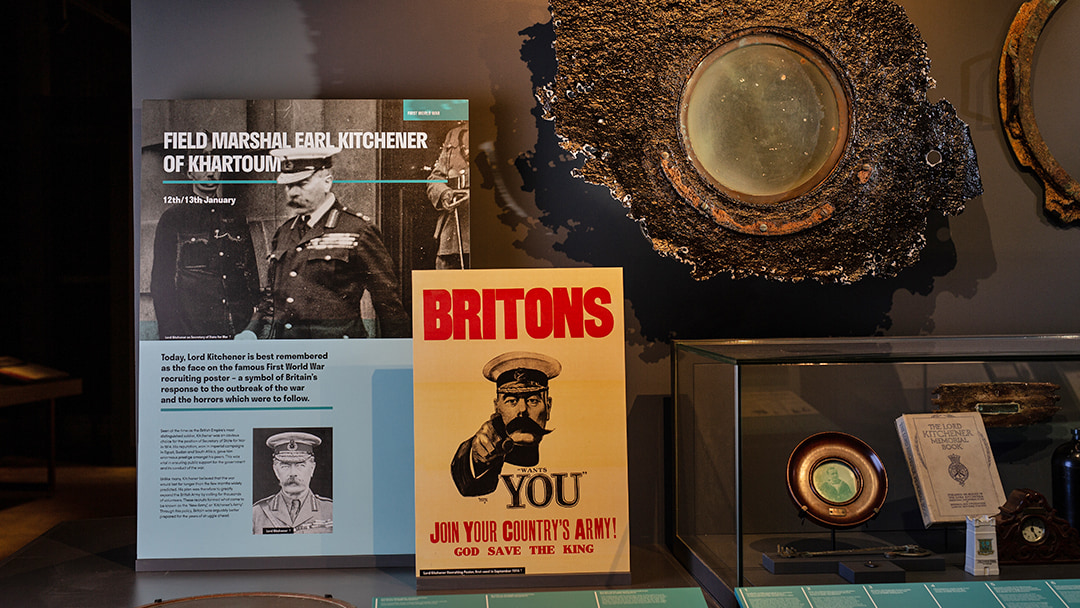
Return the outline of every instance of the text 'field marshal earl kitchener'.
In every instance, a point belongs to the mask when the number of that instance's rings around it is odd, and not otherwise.
[[[296,214],[278,228],[272,242],[268,272],[269,291],[246,330],[239,337],[265,337],[277,339],[364,338],[370,336],[362,318],[361,303],[365,291],[369,293],[376,314],[380,337],[409,337],[410,323],[400,298],[398,282],[392,260],[384,245],[379,231],[366,216],[349,208],[333,194],[332,158],[341,148],[324,148],[294,148],[274,150],[270,154],[282,158],[282,172],[276,180],[284,186],[288,207]]]

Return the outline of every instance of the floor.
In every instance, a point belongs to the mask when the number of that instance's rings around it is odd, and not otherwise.
[[[57,484],[51,494],[41,489],[29,489],[25,487],[47,480],[47,472],[44,466],[6,460],[0,463],[0,562],[60,523],[67,521],[126,516],[134,516],[136,511],[136,475],[134,467],[61,466],[57,470]]]
[[[135,468],[59,467],[56,488],[50,495],[42,491],[26,491],[10,485],[42,482],[46,475],[44,467],[9,466],[0,461],[0,586],[3,606],[45,608],[79,606],[85,608],[145,607],[158,601],[215,594],[283,592],[333,597],[360,608],[371,605],[374,597],[418,596],[413,568],[325,568],[302,570],[277,570],[177,572],[135,572]],[[694,580],[664,546],[631,546],[632,580],[628,588],[649,589],[698,586]],[[715,602],[706,594],[706,606],[716,608]]]

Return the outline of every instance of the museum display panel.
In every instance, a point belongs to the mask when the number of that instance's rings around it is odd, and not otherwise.
[[[674,554],[723,605],[734,605],[735,586],[835,584],[864,581],[858,571],[842,572],[844,564],[870,571],[881,582],[964,580],[965,524],[960,522],[924,527],[911,476],[894,421],[905,414],[926,414],[942,408],[934,401],[937,388],[955,383],[1054,383],[1060,409],[1051,419],[1002,427],[987,422],[985,430],[1005,492],[1028,487],[1050,498],[1054,448],[1069,440],[1080,415],[1080,335],[1046,336],[946,337],[677,341],[673,344],[674,446],[674,526],[671,539]],[[1049,566],[1002,566],[1001,579],[1070,577]],[[807,552],[845,551],[827,571],[813,571]],[[970,403],[986,420],[1023,404]],[[855,515],[853,510],[881,494],[885,496],[870,518]],[[832,495],[825,475],[845,490]],[[816,504],[824,509],[815,515],[804,508]],[[956,466],[949,474],[964,475]],[[845,507],[854,515],[845,520]]]

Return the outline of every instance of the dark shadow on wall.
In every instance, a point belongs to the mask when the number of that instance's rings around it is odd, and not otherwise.
[[[699,282],[691,278],[688,265],[656,254],[636,223],[625,216],[625,210],[603,187],[593,186],[570,175],[582,163],[560,149],[553,122],[542,119],[539,107],[533,110],[540,136],[534,152],[519,157],[516,164],[527,190],[533,191],[541,220],[518,245],[536,259],[551,259],[553,250],[574,260],[597,266],[623,266],[625,291],[641,324],[641,338],[646,341],[717,338],[854,336],[879,334],[889,331],[893,295],[898,289],[929,296],[936,277],[944,276],[956,266],[956,249],[949,237],[947,217],[930,216],[927,229],[927,243],[919,262],[892,279],[870,278],[851,285],[824,285],[811,282],[781,283],[758,278],[735,280],[722,276]],[[533,88],[552,82],[556,71],[553,28],[550,22],[523,29],[522,57],[531,70]],[[917,326],[932,328],[931,307]],[[501,218],[511,226],[521,222],[509,212]]]

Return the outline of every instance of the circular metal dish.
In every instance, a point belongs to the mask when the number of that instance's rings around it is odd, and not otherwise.
[[[688,157],[701,177],[725,195],[746,203],[769,205],[793,199],[815,188],[831,174],[845,152],[850,134],[850,105],[847,90],[839,71],[823,52],[778,30],[748,30],[720,45],[704,58],[687,81],[679,103],[679,134]]]
[[[856,526],[876,516],[885,500],[888,486],[887,476],[880,458],[867,444],[854,436],[838,432],[824,432],[807,437],[791,453],[787,466],[787,483],[790,495],[802,513],[826,527],[841,528]]]

